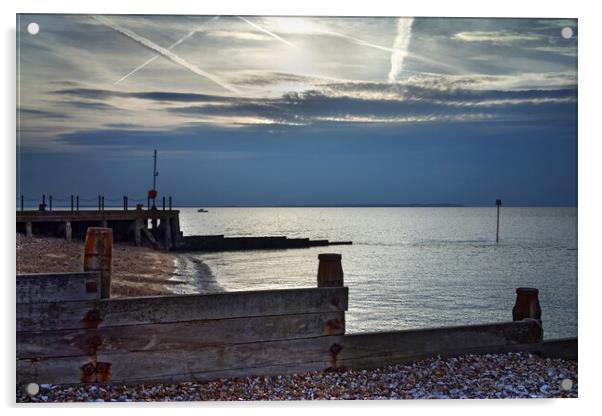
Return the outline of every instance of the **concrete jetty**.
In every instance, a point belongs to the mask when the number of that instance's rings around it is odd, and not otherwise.
[[[16,231],[28,236],[40,235],[64,238],[68,240],[85,238],[88,227],[107,227],[113,229],[113,240],[117,242],[132,242],[139,246],[143,245],[159,249],[173,251],[226,251],[303,248],[336,245],[347,245],[353,243],[349,241],[331,242],[327,240],[311,240],[307,238],[288,238],[284,236],[228,237],[221,235],[184,236],[180,229],[179,210],[143,209],[133,210],[60,210],[16,211]]]

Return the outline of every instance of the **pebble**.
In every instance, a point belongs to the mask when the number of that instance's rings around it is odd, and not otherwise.
[[[420,361],[407,365],[396,365],[370,370],[351,370],[339,369],[327,372],[312,372],[288,375],[231,378],[201,383],[186,382],[170,384],[153,383],[126,386],[122,384],[61,386],[42,384],[38,395],[30,396],[18,385],[16,402],[91,402],[182,401],[321,400],[436,399],[513,398],[541,398],[578,397],[577,362],[558,359],[543,359],[536,355],[524,353],[508,353],[504,354],[468,355],[445,359],[437,357]],[[570,379],[573,383],[572,388],[566,391],[561,388],[562,379]]]

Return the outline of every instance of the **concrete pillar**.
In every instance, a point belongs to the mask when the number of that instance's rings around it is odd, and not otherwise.
[[[141,231],[144,226],[143,220],[141,218],[137,218],[135,222],[134,231],[134,237],[136,246],[141,246]]]
[[[343,287],[343,275],[344,277],[341,261],[341,254],[326,253],[318,255],[319,261],[318,273],[317,277],[318,283],[318,287]]]
[[[165,248],[166,250],[170,250],[172,246],[171,224],[169,217],[165,217],[165,218],[161,220],[161,224],[164,228],[165,236],[164,234],[165,244]]]
[[[65,224],[65,237],[67,241],[72,241],[72,228],[71,221],[66,221]]]
[[[32,227],[32,222],[26,222],[26,235],[27,237],[31,237],[33,236]]]

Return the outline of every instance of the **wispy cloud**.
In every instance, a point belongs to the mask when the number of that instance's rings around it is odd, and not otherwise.
[[[206,36],[217,38],[227,38],[243,40],[262,41],[271,40],[271,37],[263,34],[251,32],[233,31],[218,30],[216,31],[211,31],[205,32]]]
[[[152,92],[129,92],[95,89],[71,88],[56,91],[55,94],[90,99],[94,97],[105,100],[114,97],[118,99],[127,98],[161,103],[165,112],[181,117],[172,121],[176,125],[193,122],[213,124],[228,127],[246,125],[269,124],[294,126],[314,124],[323,122],[360,123],[421,123],[451,121],[500,120],[515,122],[519,120],[540,120],[554,114],[556,118],[572,117],[573,111],[568,111],[566,106],[576,102],[576,88],[572,86],[542,89],[538,88],[495,89],[512,83],[502,77],[495,77],[471,80],[467,77],[450,76],[446,77],[410,77],[392,84],[387,82],[332,82],[318,85],[301,93],[290,93],[274,98],[227,96],[162,91]],[[546,79],[545,75],[533,75],[531,79]]]
[[[405,58],[408,54],[408,48],[411,37],[413,18],[400,18],[397,23],[397,34],[393,46],[393,51],[391,55],[391,67],[388,76],[388,82],[395,82],[399,74],[403,68],[403,63]]]
[[[132,31],[122,27],[112,22],[103,16],[94,16],[95,19],[107,26],[127,37],[137,42],[147,48],[160,54],[193,73],[206,78],[219,85],[223,88],[231,92],[236,93],[240,92],[236,88],[230,85],[217,76],[201,69],[175,54],[168,49],[160,46],[148,39]]]
[[[468,32],[460,32],[453,35],[454,39],[470,42],[504,43],[508,43],[528,41],[537,41],[543,39],[543,35],[532,33],[522,33],[503,31],[472,31]]]

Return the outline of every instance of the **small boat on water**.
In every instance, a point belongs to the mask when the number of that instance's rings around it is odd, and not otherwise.
[[[200,208],[196,211],[199,212],[208,212],[208,211],[202,208]]]

